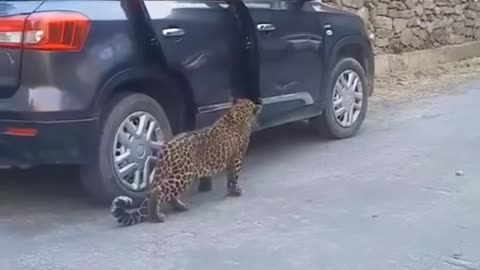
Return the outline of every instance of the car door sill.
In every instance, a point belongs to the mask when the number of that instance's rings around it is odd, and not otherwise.
[[[262,98],[261,99],[262,104],[267,105],[296,101],[302,101],[306,105],[311,105],[315,103],[310,93],[306,92],[296,92],[298,93],[287,94],[274,96],[270,97]],[[198,108],[198,113],[201,114],[213,112],[227,110],[231,105],[230,101],[229,102],[221,103],[203,106]]]

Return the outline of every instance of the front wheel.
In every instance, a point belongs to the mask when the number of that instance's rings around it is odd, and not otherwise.
[[[113,99],[102,115],[102,125],[98,143],[97,157],[82,171],[82,181],[86,189],[95,200],[102,203],[109,203],[115,196],[126,195],[138,202],[144,198],[147,189],[151,182],[151,176],[159,149],[163,142],[172,137],[172,131],[166,114],[158,102],[146,95],[137,93],[123,93],[113,98]]]
[[[355,135],[362,124],[366,115],[368,103],[368,94],[367,79],[365,71],[358,61],[352,58],[343,58],[336,64],[331,73],[329,80],[326,98],[326,104],[323,113],[319,116],[311,119],[312,126],[320,133],[334,139],[343,139],[351,137]]]

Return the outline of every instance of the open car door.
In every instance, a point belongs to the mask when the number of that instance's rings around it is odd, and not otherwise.
[[[252,91],[243,83],[252,76],[243,64],[241,49],[245,46],[238,43],[246,42],[242,36],[244,32],[239,28],[244,24],[238,23],[239,18],[235,17],[231,7],[228,2],[223,1],[199,0],[195,1],[179,0],[164,0],[160,1],[148,0],[124,0],[124,8],[129,18],[138,29],[139,40],[143,40],[148,59],[156,59],[168,70],[182,76],[191,87],[194,103],[198,113],[197,128],[213,123],[229,106],[229,102],[232,96],[245,96],[245,91]]]

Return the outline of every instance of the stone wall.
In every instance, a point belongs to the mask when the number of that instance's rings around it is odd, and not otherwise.
[[[469,41],[480,40],[480,0],[474,0],[351,0],[325,0],[322,2],[338,5],[361,16],[368,26],[368,30],[375,46],[375,54],[390,53],[397,53],[463,43]]]

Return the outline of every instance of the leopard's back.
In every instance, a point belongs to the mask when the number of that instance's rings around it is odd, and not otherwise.
[[[240,150],[240,145],[242,140],[238,134],[229,133],[218,126],[210,129],[201,136],[195,138],[195,145],[194,149],[195,153],[195,164],[197,168],[197,173],[198,177],[202,177],[211,176],[220,173],[226,169],[232,158],[237,155]]]
[[[158,168],[160,178],[172,178],[183,172],[193,174],[196,178],[210,176],[220,173],[226,169],[228,163],[232,157],[237,155],[240,150],[240,146],[245,140],[241,134],[232,134],[220,128],[211,127],[201,130],[193,131],[179,135],[163,146],[162,152],[159,157]]]
[[[163,145],[159,155],[155,174],[157,182],[162,179],[168,179],[177,177],[177,178],[183,174],[195,174],[195,167],[194,145],[193,141],[197,135],[196,132],[181,133]]]

